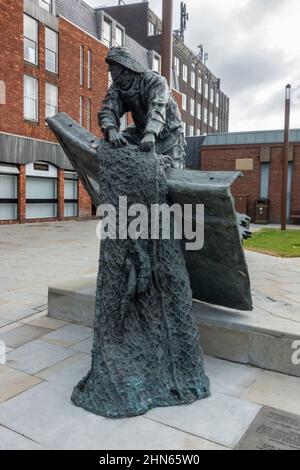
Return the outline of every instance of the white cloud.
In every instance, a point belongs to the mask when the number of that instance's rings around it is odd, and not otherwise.
[[[284,88],[289,81],[294,87],[294,99],[292,105],[291,126],[300,128],[300,56],[299,52],[300,34],[299,22],[300,14],[300,0],[186,0],[190,18],[186,35],[186,44],[196,52],[198,44],[203,44],[205,49],[209,54],[208,66],[215,75],[221,78],[221,87],[229,96],[231,101],[230,120],[230,131],[283,128]],[[87,0],[93,6],[116,5],[118,0]],[[174,0],[174,29],[178,28],[179,20],[180,0]],[[161,0],[150,0],[150,6],[157,14],[161,14]],[[139,0],[126,1],[126,3],[135,3]]]

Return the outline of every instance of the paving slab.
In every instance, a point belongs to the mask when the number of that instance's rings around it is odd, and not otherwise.
[[[69,450],[77,450],[86,449],[95,450],[105,448],[102,443],[106,443],[110,436],[114,435],[118,427],[122,424],[122,420],[110,420],[94,415],[74,406],[69,398],[67,399],[58,386],[50,383],[44,382],[25,393],[16,397],[0,406],[0,424],[10,428],[19,433],[22,434],[46,447]]]
[[[13,431],[2,426],[0,426],[0,450],[47,450],[46,448],[35,442]]]
[[[11,348],[17,348],[33,340],[45,335],[51,331],[50,329],[43,328],[27,325],[21,325],[7,332],[2,334],[0,329],[0,341],[4,341],[7,346]]]
[[[186,406],[163,408],[151,410],[146,416],[156,421],[202,438],[219,444],[229,448],[234,448],[242,437],[260,410],[260,406],[238,398],[216,392],[213,392],[211,397],[198,401],[191,405]]]
[[[50,343],[62,346],[67,348],[75,344],[83,341],[89,338],[93,333],[91,329],[84,326],[69,324],[55,330],[41,337],[41,340],[46,341]]]
[[[266,371],[260,371],[254,382],[243,396],[243,399],[249,400],[249,401],[270,407],[279,409],[291,413],[300,415],[300,379],[297,377],[292,377],[287,375]]]
[[[33,387],[41,382],[40,379],[10,368],[4,365],[0,365],[0,403],[10,399],[15,396]]]
[[[217,359],[213,357],[205,356],[204,359],[205,369],[211,383],[211,390],[237,397],[241,397],[255,381],[260,371],[260,370],[254,367]]]
[[[36,340],[22,346],[19,348],[7,354],[7,366],[24,372],[30,374],[34,374],[68,357],[74,355],[74,351],[52,344],[40,340]]]

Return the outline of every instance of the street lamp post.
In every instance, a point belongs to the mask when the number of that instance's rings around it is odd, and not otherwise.
[[[290,134],[289,130],[290,124],[290,111],[291,89],[291,85],[288,84],[286,87],[285,102],[285,120],[284,143],[283,162],[282,183],[282,187],[281,222],[281,230],[286,232],[287,224],[287,201],[288,179],[288,172],[289,150],[289,146]]]
[[[162,5],[162,67],[162,75],[166,78],[168,83],[171,88],[172,86],[172,60],[173,38],[173,30],[172,26],[173,22],[173,0],[163,0]]]

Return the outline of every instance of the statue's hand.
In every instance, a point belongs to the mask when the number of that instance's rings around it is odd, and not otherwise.
[[[114,147],[119,148],[124,146],[128,143],[126,139],[122,136],[122,134],[118,132],[115,128],[111,128],[109,129],[108,130],[108,140],[111,146]]]
[[[151,133],[147,133],[144,137],[141,142],[141,146],[142,150],[147,152],[153,150],[155,146],[155,135]]]

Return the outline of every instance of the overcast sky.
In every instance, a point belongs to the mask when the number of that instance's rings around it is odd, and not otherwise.
[[[209,53],[208,66],[215,75],[221,78],[221,88],[231,99],[230,120],[230,131],[236,131],[270,129],[279,129],[283,127],[284,119],[284,87],[289,82],[293,85],[291,127],[300,127],[300,0],[186,0],[187,6],[190,16],[185,42],[195,52],[198,45],[202,43],[205,51]],[[92,6],[109,6],[118,4],[117,0],[85,0]],[[179,28],[180,12],[180,0],[174,0],[174,29]],[[150,7],[161,16],[161,0],[150,0]],[[126,3],[137,3],[137,0],[126,0]]]

